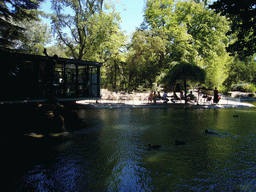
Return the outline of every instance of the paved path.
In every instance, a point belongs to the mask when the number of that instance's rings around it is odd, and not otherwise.
[[[145,101],[131,100],[118,100],[120,101],[114,100],[99,100],[96,104],[96,100],[89,100],[77,101],[78,104],[82,104],[79,106],[87,108],[144,108],[142,107],[147,108],[147,107],[154,108],[226,108],[247,107],[254,107],[254,105],[248,103],[242,102],[233,101],[224,99],[221,99],[217,105],[210,103],[201,103],[198,105],[195,103],[190,103],[187,105],[185,105],[184,101],[177,101],[176,103],[172,103],[170,100],[168,103],[163,103],[163,101],[158,101],[156,104],[152,103],[148,103],[148,101],[144,100]]]

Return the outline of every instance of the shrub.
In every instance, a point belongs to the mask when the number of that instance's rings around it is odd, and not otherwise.
[[[244,83],[243,84],[239,84],[233,85],[231,90],[234,91],[238,91],[245,92],[245,87],[249,84]]]
[[[256,88],[254,84],[246,84],[248,85],[244,85],[243,87],[246,92],[248,92],[252,93],[256,92]]]
[[[230,88],[223,85],[219,87],[219,92],[221,92],[225,95],[228,95],[228,93],[231,89]]]

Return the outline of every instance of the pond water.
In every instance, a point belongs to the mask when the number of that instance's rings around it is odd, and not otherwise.
[[[69,138],[56,143],[51,140],[32,141],[15,139],[2,141],[3,167],[3,187],[17,191],[146,191],[256,191],[256,163],[255,159],[256,149],[256,108],[216,109],[172,109],[128,108],[126,109],[81,109],[78,114],[88,123],[88,127],[70,134]],[[155,150],[146,148],[148,144],[161,145],[160,149]],[[186,145],[175,146],[175,140],[186,141]],[[204,134],[205,128],[216,134]]]

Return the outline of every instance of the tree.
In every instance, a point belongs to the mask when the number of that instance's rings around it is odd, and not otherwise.
[[[201,3],[205,5],[205,6],[209,4],[211,1],[212,0],[194,0],[194,2],[199,3]]]
[[[117,31],[111,35],[109,40],[103,43],[97,53],[97,55],[93,55],[100,61],[105,63],[104,64],[102,68],[102,74],[101,78],[104,85],[110,88],[116,89],[123,84],[121,83],[126,81],[126,79],[124,67],[124,63],[126,60],[126,52],[125,54],[126,46],[126,42],[127,38],[121,31]]]
[[[206,75],[205,71],[200,67],[194,64],[190,64],[185,62],[181,62],[183,63],[177,64],[170,70],[168,72],[164,78],[163,77],[163,81],[166,85],[175,84],[178,80],[182,80],[184,84],[185,92],[185,102],[187,105],[187,99],[186,95],[187,89],[186,91],[187,81],[189,80],[193,82],[199,82],[203,83],[205,81]]]
[[[60,46],[57,44],[54,45],[50,47],[47,47],[47,52],[51,58],[52,57],[55,55],[57,55],[59,57],[63,58],[67,58],[69,57],[65,54],[66,50],[65,52],[66,47]]]
[[[16,41],[16,47],[14,48],[21,50],[26,53],[31,54],[43,55],[44,48],[48,42],[49,44],[52,38],[51,31],[50,27],[46,24],[45,24],[40,21],[33,21],[27,22],[29,21],[23,23],[18,25],[23,28],[24,28],[24,38]]]
[[[129,54],[128,52],[126,70],[129,74],[127,74],[128,86],[131,90],[139,86],[137,85],[143,85],[151,88],[156,79],[156,76],[160,74],[161,70],[166,66],[165,58],[166,40],[167,37],[161,30],[155,29],[150,31],[146,30],[139,30],[134,33],[131,42],[128,47]]]
[[[228,37],[225,35],[229,28],[229,24],[224,17],[217,14],[200,4],[189,1],[188,2],[184,1],[185,2],[178,2],[176,8],[175,12],[177,17],[177,20],[181,22],[184,27],[186,26],[187,33],[191,35],[191,39],[190,42],[198,54],[196,60],[197,65],[204,67],[207,74],[205,85],[210,88],[221,85],[225,80],[227,78],[228,68],[230,64],[230,58],[225,48],[228,43]]]
[[[228,46],[227,50],[235,55],[238,54],[242,59],[255,53],[256,45],[256,2],[253,0],[236,1],[228,0],[218,0],[211,5],[209,7],[215,10],[215,11],[224,15],[231,21],[231,30],[226,34],[231,35],[231,34],[235,36],[235,40]]]
[[[120,19],[119,15],[114,11],[106,13],[102,11],[102,5],[103,1],[95,0],[76,0],[72,1],[66,0],[52,0],[52,8],[55,14],[51,15],[53,30],[57,36],[59,43],[67,47],[69,51],[68,54],[72,57],[79,60],[84,59],[91,59],[99,50],[104,42],[110,40],[110,36],[118,30],[119,26],[118,26]],[[65,14],[67,9],[72,9],[71,14]]]
[[[245,59],[241,60],[240,60],[239,56],[234,57],[234,58],[229,70],[228,77],[225,81],[224,84],[229,88],[235,84],[238,84],[246,82],[256,84],[256,77],[255,79],[256,71],[256,66],[255,53],[254,55],[246,57]]]
[[[160,1],[148,0],[145,12],[145,24],[142,26],[148,26],[152,29],[162,29],[168,37],[169,43],[166,44],[166,56],[169,56],[169,62],[171,67],[173,63],[182,63],[180,62],[194,63],[199,66],[202,66],[207,72],[206,85],[209,87],[213,87],[217,85],[221,85],[227,76],[227,70],[230,63],[229,56],[225,49],[225,48],[228,43],[228,39],[226,33],[229,28],[229,24],[225,18],[208,9],[204,4],[191,1],[178,1],[168,0]]]
[[[25,37],[23,33],[25,29],[16,24],[24,21],[28,21],[35,20],[38,18],[38,13],[37,9],[39,5],[43,0],[18,0],[20,1],[14,0],[2,0],[0,3],[0,47],[8,48],[9,46],[14,45],[13,41],[22,39]]]

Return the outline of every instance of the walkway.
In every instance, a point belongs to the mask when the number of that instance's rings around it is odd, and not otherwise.
[[[163,103],[163,101],[158,101],[156,104],[150,103],[146,100],[99,100],[96,104],[96,100],[87,100],[77,101],[78,104],[82,104],[79,106],[83,107],[94,108],[148,108],[146,107],[155,108],[207,108],[226,108],[247,107],[254,107],[254,105],[252,104],[241,102],[233,101],[225,99],[221,99],[219,103],[217,105],[210,103],[205,102],[198,105],[195,103],[190,103],[187,105],[185,105],[184,100],[175,102],[177,103],[173,103],[170,101],[167,103]]]

